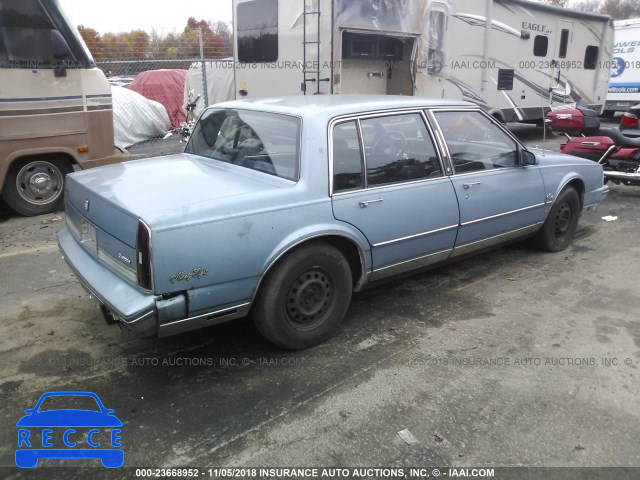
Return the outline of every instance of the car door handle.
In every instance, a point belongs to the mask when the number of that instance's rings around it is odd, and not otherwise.
[[[361,208],[365,208],[369,206],[369,204],[375,203],[379,203],[383,202],[384,199],[382,198],[378,198],[380,199],[361,201],[360,200],[359,205]]]
[[[466,191],[466,189],[470,189],[471,187],[477,185],[479,185],[483,182],[471,182],[469,183],[465,183],[464,182],[463,187]]]

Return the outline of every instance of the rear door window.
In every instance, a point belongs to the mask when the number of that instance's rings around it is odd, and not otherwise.
[[[439,160],[433,143],[421,115],[416,113],[370,118],[361,121],[365,153],[367,186],[374,186],[412,181],[429,178],[439,177],[443,175]]]

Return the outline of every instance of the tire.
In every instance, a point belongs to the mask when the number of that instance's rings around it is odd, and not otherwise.
[[[567,248],[570,244],[574,236],[577,226],[580,214],[580,199],[577,192],[574,188],[570,187],[562,191],[551,208],[548,216],[543,226],[536,235],[534,239],[538,247],[545,251],[554,252],[558,252]]]
[[[335,248],[323,242],[318,242],[297,249],[287,255],[268,272],[258,292],[251,315],[255,326],[265,339],[279,347],[290,350],[301,349],[317,344],[330,337],[336,330],[344,317],[349,306],[353,288],[351,270],[345,257]]]
[[[73,169],[69,161],[63,158],[55,157],[28,157],[14,162],[11,166],[5,180],[2,195],[7,205],[17,213],[26,216],[35,216],[61,210],[64,202],[64,181],[66,174],[71,173]]]
[[[603,110],[601,115],[601,118],[605,118],[610,119],[614,117],[615,111],[613,110]]]

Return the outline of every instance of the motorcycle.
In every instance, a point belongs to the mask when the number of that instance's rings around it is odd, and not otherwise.
[[[187,102],[185,106],[186,120],[180,123],[179,127],[168,132],[164,137],[165,140],[176,134],[180,134],[180,143],[187,143],[197,120],[195,116],[195,110],[197,103],[201,96],[199,93],[193,100],[194,91],[192,89],[188,94]]]
[[[560,146],[560,152],[588,159],[601,163],[604,169],[605,183],[610,181],[616,184],[633,185],[640,186],[640,127],[637,114],[629,112],[622,116],[620,127],[608,128],[602,128],[596,111],[588,108],[583,103],[579,102],[570,106],[553,107],[547,115],[546,124],[554,134],[564,134],[568,141]]]
[[[181,123],[178,132],[181,137],[180,143],[187,143],[195,125],[196,121],[195,115],[195,111],[196,105],[201,96],[199,93],[192,101],[193,90],[189,92],[188,97],[187,104],[185,105],[186,117],[186,121]]]

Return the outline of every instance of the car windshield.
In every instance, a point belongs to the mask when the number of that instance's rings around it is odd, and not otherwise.
[[[185,152],[237,165],[294,181],[298,180],[301,122],[299,118],[285,115],[234,109],[213,109],[205,112],[194,129]]]
[[[57,410],[66,410],[71,409],[95,411],[101,412],[101,410],[95,399],[91,396],[77,395],[61,395],[57,396],[51,396],[44,398],[37,412]]]

